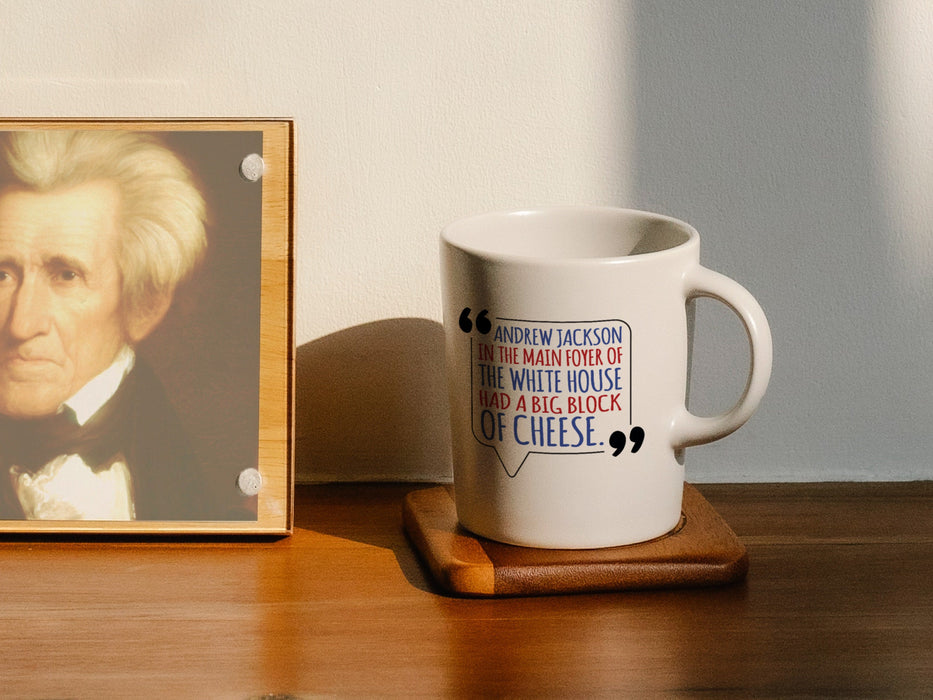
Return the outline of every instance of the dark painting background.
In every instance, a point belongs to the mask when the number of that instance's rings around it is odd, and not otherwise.
[[[255,498],[244,498],[235,484],[241,470],[258,466],[258,410],[260,337],[262,180],[249,183],[238,174],[241,160],[250,153],[263,153],[261,132],[159,132],[158,136],[184,160],[197,179],[208,206],[208,248],[202,265],[191,280],[177,291],[171,310],[161,325],[138,347],[138,352],[154,367],[188,430],[222,519],[255,518]]]

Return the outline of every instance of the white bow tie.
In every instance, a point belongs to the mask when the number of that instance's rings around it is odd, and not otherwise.
[[[34,474],[18,471],[15,466],[10,470],[14,480],[14,487],[27,519],[60,520],[130,520],[135,519],[130,472],[121,456],[112,460],[110,467],[94,472],[78,454],[58,456]]]

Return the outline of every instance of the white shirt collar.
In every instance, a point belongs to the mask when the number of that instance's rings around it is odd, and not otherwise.
[[[110,366],[102,372],[93,378],[71,397],[64,402],[62,406],[72,410],[79,425],[84,425],[116,392],[125,377],[132,369],[135,363],[135,354],[132,348],[128,346],[123,346]]]

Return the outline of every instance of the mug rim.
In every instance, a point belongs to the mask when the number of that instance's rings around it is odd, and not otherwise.
[[[442,228],[440,237],[445,244],[479,258],[508,262],[518,262],[540,264],[596,264],[619,263],[653,259],[672,255],[686,248],[698,245],[699,237],[698,231],[689,223],[671,216],[645,210],[601,205],[556,205],[508,210],[495,210],[463,217],[450,222]],[[563,256],[559,257],[533,254],[495,251],[488,248],[470,243],[457,229],[475,226],[485,220],[504,219],[526,216],[569,213],[604,215],[637,218],[645,222],[652,221],[666,223],[679,229],[686,235],[685,239],[669,247],[649,252],[622,255],[588,256]]]

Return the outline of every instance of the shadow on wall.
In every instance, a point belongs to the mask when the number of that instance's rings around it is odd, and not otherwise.
[[[296,359],[296,480],[300,482],[381,480],[444,481],[451,480],[448,410],[444,365],[444,335],[441,323],[418,317],[383,320],[348,328],[299,346]]]
[[[701,232],[702,263],[745,284],[766,310],[774,340],[774,372],[760,411],[736,436],[688,453],[688,478],[695,481],[789,481],[929,479],[932,447],[933,375],[928,349],[933,343],[933,308],[916,303],[933,298],[916,287],[915,264],[901,246],[914,235],[892,223],[883,194],[897,184],[879,165],[891,157],[877,137],[898,122],[886,123],[880,96],[894,97],[899,87],[875,82],[879,23],[910,12],[911,3],[825,2],[750,3],[739,0],[638,0],[631,5],[633,115],[637,139],[632,150],[633,198],[638,207],[665,212],[689,221]],[[691,408],[702,415],[727,408],[736,395],[746,337],[731,313],[719,304],[703,298],[698,305]],[[895,44],[898,52],[921,48],[919,23],[908,34],[917,44]],[[914,96],[929,94],[918,79]]]

